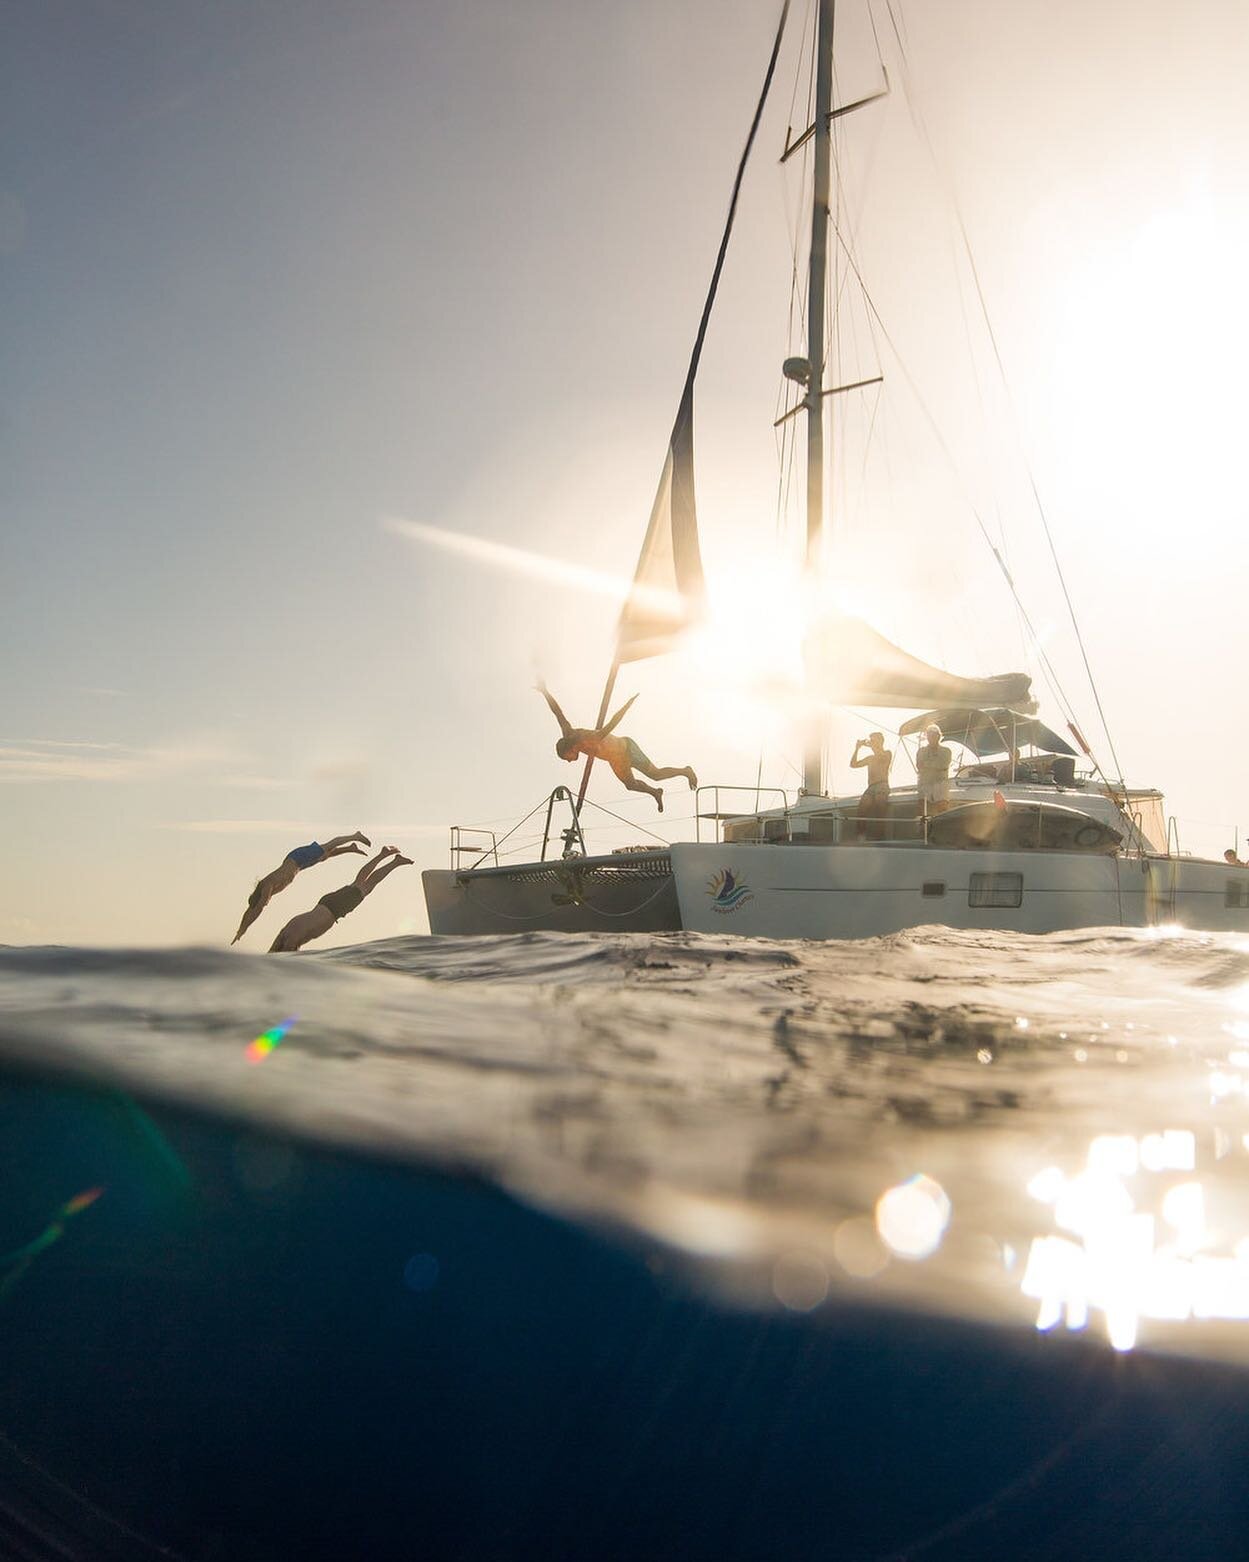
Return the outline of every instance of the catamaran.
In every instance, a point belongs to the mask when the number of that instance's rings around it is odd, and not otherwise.
[[[784,939],[869,937],[927,924],[1040,933],[1080,927],[1180,925],[1209,930],[1249,928],[1249,866],[1182,855],[1159,789],[1133,786],[1102,768],[1074,719],[1066,725],[1074,743],[1039,720],[1028,674],[959,677],[909,656],[860,619],[827,610],[805,628],[804,655],[826,698],[839,705],[915,712],[897,728],[900,742],[933,726],[963,753],[936,805],[921,785],[894,784],[866,811],[858,795],[829,795],[824,772],[825,716],[809,720],[800,790],[765,795],[757,785],[699,787],[695,812],[696,840],[595,855],[587,851],[583,821],[591,759],[576,793],[559,786],[534,811],[545,815],[541,852],[534,861],[504,862],[496,836],[452,828],[452,866],[422,875],[431,930],[434,934],[493,934],[538,930],[732,933]],[[774,73],[789,4],[785,5],[733,191],[727,220],[631,590],[621,610],[615,656],[598,715],[604,722],[619,670],[627,663],[667,651],[701,617],[705,593],[694,493],[694,391],[701,351],[733,225],[739,190]],[[833,103],[834,0],[817,0],[812,123],[799,135],[787,135],[782,161],[805,148],[811,164],[806,353],[782,366],[798,397],[783,418],[806,417],[806,569],[819,571],[826,508],[825,423],[836,397],[871,382],[828,384],[829,344],[826,338],[833,126],[890,90],[882,63],[882,88],[848,104]]]

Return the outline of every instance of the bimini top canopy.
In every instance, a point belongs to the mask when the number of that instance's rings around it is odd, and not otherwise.
[[[1027,743],[1051,753],[1075,755],[1076,751],[1062,738],[1034,717],[1003,707],[983,709],[955,707],[935,710],[908,720],[899,728],[900,736],[910,736],[935,723],[941,730],[944,738],[957,742],[979,757],[1008,754],[1013,740],[1015,748]]]

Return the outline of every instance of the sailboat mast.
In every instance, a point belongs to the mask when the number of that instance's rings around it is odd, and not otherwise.
[[[825,481],[823,399],[825,314],[831,154],[832,70],[835,0],[819,0],[816,51],[816,91],[814,133],[814,173],[808,285],[808,350],[809,374],[807,404],[807,519],[805,565],[808,584],[814,580],[820,567],[824,526],[824,493]],[[821,714],[810,719],[804,751],[803,788],[807,794],[824,794],[823,754],[827,723]]]

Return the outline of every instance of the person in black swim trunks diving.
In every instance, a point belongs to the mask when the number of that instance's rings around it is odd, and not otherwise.
[[[571,763],[583,755],[603,760],[627,789],[651,794],[662,814],[663,808],[663,791],[638,779],[634,770],[656,782],[684,775],[691,790],[697,787],[697,776],[691,767],[656,767],[632,738],[613,735],[616,726],[630,708],[637,696],[631,697],[600,729],[573,728],[545,684],[534,686],[543,696],[560,726],[561,734],[555,745],[557,756]]]
[[[269,952],[295,952],[308,942],[328,932],[336,922],[356,908],[367,895],[396,867],[411,864],[411,860],[401,855],[395,846],[384,848],[360,869],[353,882],[323,896],[313,908],[292,918],[277,936]],[[380,866],[388,855],[394,860]]]
[[[352,834],[336,837],[322,845],[315,842],[292,849],[278,867],[259,880],[249,898],[246,910],[231,944],[236,943],[261,914],[273,896],[290,885],[299,871],[334,856],[342,854],[365,854],[358,843],[368,846],[372,844],[365,835],[358,831]]]

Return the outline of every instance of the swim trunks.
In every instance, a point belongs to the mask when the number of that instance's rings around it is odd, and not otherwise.
[[[359,905],[364,897],[362,891],[353,883],[322,896],[318,904],[330,911],[336,922]]]
[[[625,744],[628,756],[628,762],[631,768],[637,769],[654,767],[648,757],[640,748],[633,739],[623,736],[621,740]]]
[[[319,844],[314,842],[307,845],[297,847],[287,854],[289,860],[294,862],[299,869],[304,869],[321,861],[325,854],[325,848]]]

